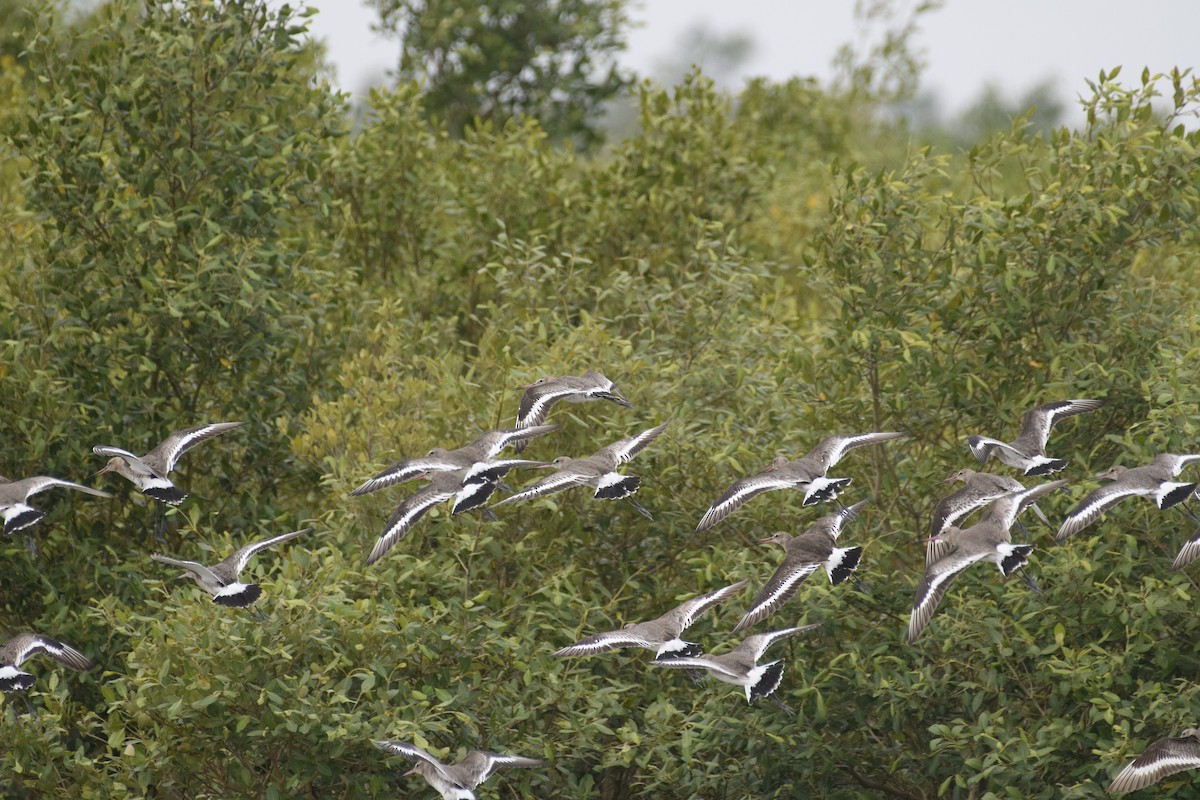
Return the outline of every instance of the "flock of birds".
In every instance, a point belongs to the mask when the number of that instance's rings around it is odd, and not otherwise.
[[[434,448],[423,456],[396,462],[351,492],[355,497],[421,478],[429,483],[400,502],[366,560],[369,565],[380,559],[434,506],[453,499],[452,514],[482,508],[497,489],[512,491],[502,480],[516,468],[550,469],[555,472],[494,505],[522,502],[582,485],[593,489],[595,499],[625,501],[646,518],[652,514],[633,499],[641,479],[618,470],[665,432],[667,422],[615,442],[582,459],[561,457],[549,462],[499,456],[510,445],[519,455],[531,440],[561,427],[544,423],[554,403],[603,400],[632,407],[612,382],[593,369],[583,375],[543,378],[525,387],[514,428],[489,432],[457,449]],[[776,458],[763,472],[735,481],[706,511],[695,530],[711,528],[763,493],[786,488],[803,492],[803,506],[832,501],[839,508],[796,536],[780,531],[760,541],[783,549],[783,559],[732,631],[738,634],[778,612],[810,575],[823,568],[833,586],[854,579],[863,548],[837,546],[839,534],[868,501],[843,506],[839,498],[852,480],[827,474],[850,449],[902,439],[898,431],[829,436],[800,459]],[[964,486],[937,504],[926,544],[925,570],[916,592],[906,637],[913,643],[928,624],[954,578],[974,562],[995,562],[1004,578],[1017,571],[1036,592],[1037,584],[1022,571],[1033,545],[1013,542],[1009,531],[1028,507],[1048,522],[1035,502],[1067,483],[1057,479],[1028,487],[1013,478],[964,468],[945,479]],[[727,652],[714,654],[680,637],[707,610],[734,597],[750,581],[744,580],[682,603],[655,619],[591,635],[553,653],[558,657],[587,656],[630,646],[655,651],[654,666],[683,669],[697,682],[707,675],[742,688],[748,704],[763,696],[791,713],[774,695],[784,672],[783,660],[758,663],[767,649],[778,641],[818,627],[815,623],[749,635]],[[1200,517],[1183,503],[1197,492],[1197,483],[1172,480],[1200,455],[1160,454],[1147,465],[1129,469],[1117,465],[1095,477],[1110,481],[1087,495],[1063,521],[1054,539],[1059,543],[1088,526],[1119,501],[1132,496],[1148,496],[1161,509],[1176,507],[1200,525]],[[92,451],[111,460],[96,475],[116,472],[156,502],[178,506],[188,495],[169,478],[180,456],[197,444],[240,427],[244,422],[222,422],[177,430],[144,456],[111,446],[95,446]],[[1044,452],[1052,426],[1061,419],[1098,410],[1100,400],[1076,399],[1038,405],[1027,413],[1020,436],[1009,442],[972,435],[967,444],[981,464],[994,457],[1030,478],[1060,472],[1067,463]],[[471,800],[475,788],[501,767],[540,767],[542,760],[473,749],[456,764],[446,764],[411,743],[379,740],[374,745],[415,764],[407,775],[420,775],[447,800]],[[181,569],[219,605],[250,609],[263,593],[259,585],[238,580],[249,559],[260,551],[311,532],[310,527],[247,544],[213,566],[155,553],[150,558]],[[1172,773],[1200,766],[1200,728],[1186,728],[1179,737],[1156,740],[1114,779],[1106,791],[1117,795],[1145,787]],[[29,657],[43,653],[73,670],[89,670],[93,662],[76,649],[44,634],[20,633],[0,647],[0,693],[26,692],[35,678],[20,668]],[[65,480],[40,475],[12,482],[0,476],[0,505],[5,535],[34,525],[45,513],[27,503],[32,496],[51,488],[66,488],[105,498],[110,493]],[[1172,568],[1181,569],[1200,555],[1200,528],[1181,548]],[[963,528],[959,523],[978,509],[984,509],[979,522]]]

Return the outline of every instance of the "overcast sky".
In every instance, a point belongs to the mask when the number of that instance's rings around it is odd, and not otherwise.
[[[943,8],[922,16],[918,41],[928,64],[922,76],[922,90],[935,93],[946,110],[956,111],[972,102],[988,82],[998,85],[1006,98],[1015,99],[1043,79],[1051,79],[1057,93],[1074,111],[1076,96],[1086,90],[1085,78],[1095,78],[1099,70],[1122,64],[1132,80],[1147,65],[1153,72],[1198,65],[1200,58],[1200,0],[1006,0],[1002,2],[947,0]],[[735,88],[748,76],[762,75],[781,80],[796,75],[830,79],[832,58],[840,45],[857,40],[851,0],[635,0],[629,7],[637,24],[621,63],[646,77],[677,54],[681,37],[690,28],[701,23],[717,34],[746,33],[755,45],[740,74],[723,76],[722,84]],[[357,0],[304,0],[320,11],[312,25],[313,34],[325,40],[338,71],[338,86],[355,94],[381,81],[397,60],[398,45],[370,31],[375,13]]]

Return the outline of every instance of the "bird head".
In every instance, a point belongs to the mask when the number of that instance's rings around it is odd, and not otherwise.
[[[974,470],[968,468],[964,468],[945,478],[940,482],[949,483],[957,481],[966,482],[972,475],[976,474]]]
[[[770,536],[760,539],[759,542],[766,544],[776,544],[782,547],[786,548],[789,541],[793,538],[789,533],[782,531],[777,531]]]
[[[106,466],[97,472],[96,472],[94,476],[98,476],[105,473],[112,472],[116,472],[121,475],[124,471],[125,461],[119,457],[113,457],[108,462]]]

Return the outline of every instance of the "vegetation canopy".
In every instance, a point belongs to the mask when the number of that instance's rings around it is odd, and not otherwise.
[[[932,510],[947,489],[938,481],[972,462],[965,435],[1015,436],[1027,408],[1055,399],[1103,398],[1103,409],[1058,423],[1051,438],[1069,487],[1039,502],[1054,523],[1076,506],[1099,469],[1197,449],[1200,348],[1196,290],[1200,135],[1187,123],[1200,107],[1200,85],[1189,72],[1100,73],[1090,86],[1085,127],[1034,134],[1024,118],[951,154],[908,138],[878,114],[878,89],[753,82],[734,101],[695,71],[674,87],[637,86],[637,132],[594,155],[558,146],[580,131],[532,100],[477,126],[453,116],[435,81],[372,91],[369,120],[353,136],[294,10],[274,3],[190,0],[171,4],[112,2],[71,23],[41,14],[18,57],[0,52],[0,436],[4,476],[53,475],[113,492],[111,500],[68,491],[36,496],[46,519],[0,541],[0,629],[41,632],[69,643],[97,665],[84,673],[33,660],[32,714],[14,694],[3,696],[0,780],[5,798],[361,798],[434,793],[372,741],[406,741],[449,763],[474,748],[547,760],[546,767],[506,771],[480,787],[480,796],[595,798],[1092,798],[1146,744],[1195,724],[1200,632],[1193,575],[1168,569],[1192,525],[1182,516],[1129,500],[1060,546],[1030,518],[1031,566],[1043,591],[965,571],[915,645],[903,641]],[[782,556],[759,541],[778,529],[799,533],[833,508],[803,508],[799,492],[772,492],[699,534],[696,521],[732,481],[811,450],[827,434],[895,430],[906,439],[852,450],[838,466],[849,504],[870,500],[844,538],[863,549],[859,572],[870,592],[813,575],[759,631],[822,623],[768,651],[785,666],[777,695],[796,715],[714,680],[698,686],[638,648],[567,660],[551,654],[587,635],[654,618],[685,601],[747,578],[757,592]],[[580,375],[595,367],[634,405],[560,403],[522,458],[576,457],[669,421],[631,466],[652,519],[581,489],[499,507],[494,518],[433,508],[374,566],[364,562],[396,506],[423,483],[348,498],[349,492],[389,464],[514,424],[522,388],[542,375]],[[96,443],[144,452],[173,430],[222,420],[249,423],[189,452],[171,476],[191,496],[166,512],[100,469]],[[150,553],[213,564],[244,545],[312,526],[314,531],[256,554],[239,579],[261,585],[266,622],[219,604]],[[707,612],[685,635],[711,652],[729,652],[750,588]],[[606,54],[622,21],[599,30],[590,14],[621,15],[620,4],[580,4],[571,34]],[[1160,797],[1191,797],[1197,776],[1183,772],[1160,783]],[[549,473],[514,471],[506,479],[517,491]]]

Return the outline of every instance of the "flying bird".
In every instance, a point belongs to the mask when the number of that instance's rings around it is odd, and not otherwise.
[[[784,560],[756,597],[732,632],[738,633],[775,613],[797,590],[807,577],[823,566],[833,585],[838,585],[851,577],[861,559],[862,547],[837,548],[836,544],[839,533],[846,522],[856,517],[861,508],[869,501],[865,500],[820,519],[801,535],[793,536],[785,532],[778,532],[760,542],[777,544],[785,550]]]
[[[1109,794],[1123,794],[1149,786],[1169,775],[1200,766],[1200,728],[1184,728],[1179,737],[1166,737],[1153,742],[1136,758],[1122,770],[1106,789]]]
[[[131,481],[144,494],[167,505],[179,505],[188,495],[171,481],[167,476],[174,469],[179,456],[201,442],[242,426],[245,422],[223,422],[186,428],[171,434],[146,455],[139,457],[130,452],[116,447],[101,445],[93,447],[93,453],[110,458],[108,464],[96,474],[114,472]]]
[[[398,461],[352,491],[351,496],[364,495],[399,483],[421,478],[432,472],[454,472],[466,470],[467,482],[482,481],[496,482],[516,466],[541,466],[544,462],[515,459],[496,459],[497,455],[510,444],[526,443],[530,439],[559,429],[559,425],[543,425],[514,429],[506,429],[487,432],[468,444],[452,450],[433,448],[425,456]]]
[[[639,489],[641,478],[634,476],[624,475],[616,471],[619,466],[628,462],[666,430],[668,423],[662,424],[604,447],[591,456],[583,459],[557,458],[545,467],[557,469],[556,474],[540,481],[528,488],[499,502],[496,506],[544,496],[577,486],[595,487],[594,499],[624,499],[643,515],[652,519],[651,513],[631,497]]]
[[[684,602],[656,619],[645,622],[626,624],[623,629],[591,635],[553,653],[555,657],[570,657],[591,655],[625,647],[639,647],[655,651],[656,658],[700,655],[701,649],[698,644],[684,641],[680,638],[681,634],[709,609],[740,591],[749,581],[745,580]]]
[[[214,603],[230,607],[247,608],[256,602],[262,594],[262,588],[257,584],[239,582],[240,572],[244,569],[250,558],[267,548],[310,532],[312,527],[277,536],[241,547],[220,562],[210,567],[195,561],[182,560],[156,553],[151,555],[152,560],[188,570],[180,578],[190,578],[202,589],[212,596]],[[260,611],[258,617],[264,618]]]
[[[425,751],[408,742],[386,741],[374,741],[375,746],[387,752],[401,756],[414,764],[413,768],[403,776],[421,775],[432,788],[439,792],[444,800],[475,800],[474,789],[501,768],[523,767],[528,768],[543,766],[545,762],[539,759],[507,755],[481,750],[470,750],[462,760],[453,764],[444,764]]]
[[[1198,484],[1171,481],[1190,463],[1200,459],[1200,454],[1159,454],[1148,464],[1140,467],[1128,468],[1118,465],[1096,475],[1095,479],[1106,479],[1112,482],[1089,493],[1063,522],[1055,537],[1055,542],[1061,542],[1088,526],[1114,505],[1127,497],[1140,496],[1150,497],[1160,509],[1167,509],[1182,503],[1195,493]]]
[[[419,476],[430,480],[427,485],[401,502],[388,521],[384,532],[376,542],[367,560],[368,565],[375,563],[406,535],[413,525],[433,507],[447,500],[454,499],[452,513],[456,514],[476,508],[486,502],[497,487],[492,481],[467,479],[470,470],[464,469],[453,472],[426,472]]]
[[[20,669],[21,665],[30,657],[40,654],[47,655],[66,667],[80,671],[90,670],[93,665],[91,661],[76,649],[60,641],[41,634],[31,633],[21,633],[13,637],[0,648],[0,692],[24,692],[29,690],[35,682],[33,675]]]
[[[44,512],[27,504],[28,498],[43,491],[57,487],[72,489],[98,497],[112,498],[110,493],[68,481],[46,476],[38,476],[12,481],[0,475],[0,513],[3,519],[3,534],[11,534],[35,524],[44,516]]]
[[[826,478],[827,470],[837,463],[848,450],[862,446],[890,441],[907,435],[899,432],[871,432],[859,434],[829,436],[822,440],[816,448],[801,458],[793,461],[778,456],[764,472],[735,481],[708,509],[697,526],[696,531],[702,531],[718,523],[753,498],[765,492],[789,488],[802,490],[805,494],[803,505],[810,505],[820,501],[833,499],[851,482],[849,478]]]
[[[995,562],[1004,578],[1025,564],[1034,546],[1027,544],[1012,544],[1009,530],[1020,512],[1039,497],[1064,486],[1067,482],[1059,480],[1014,492],[992,502],[980,522],[964,529],[951,526],[931,540],[927,553],[925,573],[917,589],[908,627],[908,642],[914,642],[928,623],[954,578],[972,564],[982,561]]]
[[[820,622],[747,637],[735,648],[727,653],[715,655],[707,654],[696,656],[673,656],[655,659],[652,663],[659,666],[692,670],[704,670],[719,681],[741,686],[744,690],[748,705],[757,698],[771,696],[779,686],[784,669],[783,660],[777,660],[761,665],[756,664],[767,648],[777,641],[818,627]]]
[[[582,376],[542,377],[524,387],[525,391],[520,402],[516,424],[517,429],[539,425],[545,420],[552,406],[560,400],[577,403],[598,400],[606,400],[628,408],[632,406],[610,380],[597,371],[590,369]],[[523,441],[516,445],[515,452],[519,453],[526,447]]]
[[[930,536],[935,537],[977,509],[1013,492],[1019,492],[1026,487],[1014,478],[966,469],[962,469],[943,480],[943,483],[958,481],[965,483],[963,487],[939,501],[935,508],[931,524]],[[1049,520],[1036,504],[1032,502],[1031,507],[1041,520],[1049,525]],[[1019,520],[1015,523],[1020,526]]]
[[[1102,407],[1103,401],[1089,399],[1074,399],[1039,405],[1026,413],[1020,435],[1009,443],[978,435],[971,435],[967,437],[969,447],[980,463],[986,463],[992,454],[1005,464],[1022,470],[1026,476],[1041,476],[1062,470],[1067,464],[1066,460],[1049,458],[1045,453],[1045,448],[1051,428],[1060,419],[1094,411]]]

